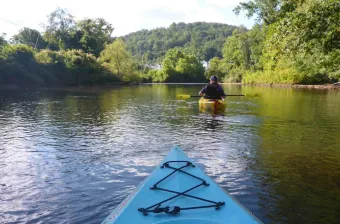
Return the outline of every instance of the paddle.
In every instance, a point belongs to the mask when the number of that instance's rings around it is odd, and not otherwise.
[[[179,94],[175,96],[177,97],[175,98],[180,99],[185,99],[183,100],[193,97],[200,97],[202,96],[195,95]],[[254,94],[230,94],[226,95],[226,97],[233,96],[255,96],[253,97],[257,96],[260,96],[260,94],[258,93]]]

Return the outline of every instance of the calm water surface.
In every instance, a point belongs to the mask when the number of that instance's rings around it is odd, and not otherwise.
[[[228,107],[223,115],[214,116],[210,114],[199,112],[197,99],[177,100],[175,95],[181,93],[197,94],[203,85],[146,85],[98,91],[48,91],[0,92],[0,223],[100,223],[155,167],[175,144],[179,144],[186,153],[210,176],[265,223],[340,223],[340,91],[236,86],[224,86],[227,93],[245,93],[262,92],[262,98],[227,97]]]

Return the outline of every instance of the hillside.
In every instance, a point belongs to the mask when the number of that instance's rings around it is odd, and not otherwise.
[[[214,23],[196,22],[194,23],[172,23],[169,28],[158,28],[151,30],[141,30],[124,36],[125,42],[128,48],[136,58],[139,61],[145,63],[156,62],[160,63],[164,56],[168,50],[177,47],[182,48],[185,53],[193,53],[201,59],[207,61],[216,56],[221,57],[222,53],[221,52],[224,44],[227,37],[231,35],[236,26],[226,25],[228,24]]]

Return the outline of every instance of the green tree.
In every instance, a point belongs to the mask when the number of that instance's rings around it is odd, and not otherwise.
[[[196,22],[197,23],[172,23],[169,28],[159,28],[148,31],[147,29],[132,33],[124,37],[128,48],[136,58],[141,59],[145,53],[149,53],[148,63],[155,63],[161,61],[169,49],[176,48],[181,48],[183,52],[194,55],[200,59],[203,59],[207,61],[216,56],[221,57],[223,45],[225,41],[226,37],[230,36],[236,27],[225,24]]]
[[[233,35],[227,38],[225,45],[223,49],[223,53],[224,59],[230,65],[231,69],[233,66],[245,68],[245,69],[249,67],[250,56],[248,39],[247,38],[247,30],[242,27],[239,29],[234,30]]]
[[[339,61],[340,55],[340,6],[339,1],[333,0],[315,1],[306,2],[300,10],[288,15],[284,18],[271,26],[272,30],[272,35],[268,36],[266,43],[268,47],[264,51],[264,55],[265,59],[269,59],[273,58],[277,61],[284,58],[288,61],[287,65],[293,67],[301,74],[298,82],[311,83],[316,83],[329,82],[340,77],[340,65]]]
[[[224,46],[223,51],[223,58],[219,64],[213,65],[213,70],[208,71],[208,74],[213,73],[211,72],[225,74],[225,81],[230,82],[240,82],[243,76],[246,72],[251,71],[262,70],[262,56],[263,44],[265,39],[266,27],[256,24],[252,29],[248,31],[244,26],[234,30],[232,36],[228,37]]]
[[[76,23],[73,16],[65,9],[57,8],[56,10],[51,13],[48,17],[48,23],[45,27],[44,39],[48,42],[50,48],[68,49],[72,43],[73,42],[72,37],[72,33],[74,33]]]
[[[250,48],[249,41],[247,37],[247,30],[243,27],[234,30],[233,35],[227,38],[225,45],[223,49],[223,60],[225,67],[228,72],[225,77],[228,82],[241,82],[243,74],[250,66]]]
[[[340,6],[339,1],[335,0],[320,1],[312,0],[305,4],[303,8],[287,16],[275,25],[275,31],[278,35],[276,37],[272,36],[271,39],[272,43],[285,42],[284,51],[295,51],[302,50],[310,53],[314,48],[319,48],[326,53],[336,49],[340,49]]]
[[[202,53],[202,59],[206,61],[208,61],[213,58],[216,57],[221,57],[222,55],[221,50],[218,49],[222,49],[216,44],[212,42],[209,42],[205,43],[202,49],[201,55]]]
[[[297,9],[297,7],[306,0],[252,0],[247,2],[242,2],[233,10],[237,15],[243,10],[247,12],[246,16],[249,18],[256,15],[258,23],[263,21],[266,26],[277,21],[282,18],[289,13]]]
[[[262,56],[262,52],[264,47],[264,43],[266,36],[267,31],[267,27],[264,25],[255,24],[252,29],[247,32],[247,37],[249,42],[250,58],[250,62],[251,70],[262,70],[263,66]]]
[[[170,49],[167,53],[163,61],[162,66],[162,75],[166,79],[162,81],[171,82],[181,82],[196,81],[200,81],[205,80],[204,73],[204,67],[200,62],[198,58],[191,54],[187,54],[183,53],[180,49],[174,48],[176,49]]]
[[[1,47],[7,44],[7,41],[5,39],[6,34],[4,33],[0,35],[0,49],[1,51]]]
[[[224,65],[223,61],[219,58],[217,57],[213,57],[209,62],[209,68],[206,70],[205,75],[208,80],[212,75],[217,76],[218,80],[223,80],[225,76],[227,73],[226,69],[225,71],[223,64]]]
[[[192,80],[202,80],[204,71],[204,67],[203,66],[198,59],[198,58],[193,55],[189,54],[190,55],[184,55],[184,58],[180,58],[176,67],[176,71],[180,72],[179,73],[187,75]]]
[[[174,76],[176,76],[177,73],[176,68],[178,61],[180,58],[184,58],[184,54],[178,49],[172,49],[168,50],[164,59],[162,63],[162,71],[166,74],[171,77]]]
[[[46,47],[46,43],[42,37],[39,31],[25,27],[26,28],[21,29],[18,34],[14,35],[11,40],[12,43],[17,44],[25,44],[30,46],[34,48],[35,47],[38,49],[42,49]]]
[[[118,77],[125,81],[129,81],[131,79],[135,77],[134,70],[135,64],[134,64],[132,55],[131,54],[126,48],[124,41],[120,37],[113,42],[113,43],[106,45],[104,50],[100,53],[100,57],[99,60],[108,68],[109,68],[112,73],[117,74]]]
[[[97,56],[99,56],[100,52],[104,49],[105,45],[112,42],[113,41],[111,35],[114,29],[110,23],[101,18],[96,18],[98,19],[85,19],[78,22],[77,21],[76,27],[76,31],[77,35],[75,36],[80,36],[80,38],[79,42],[81,45],[81,50],[82,48],[85,52],[92,53]]]
[[[272,21],[268,22],[269,26],[254,26],[251,30],[247,32],[247,36],[250,48],[250,67],[246,67],[242,74],[246,74],[244,82],[297,83],[316,84],[321,83],[334,82],[340,78],[340,29],[340,8],[339,1],[335,0],[318,1],[318,0],[303,1],[297,0],[288,0],[286,1],[280,1],[276,11],[277,16]],[[261,10],[247,11],[258,15],[260,19],[264,15]],[[266,1],[253,1],[256,3],[266,4]],[[241,65],[235,68],[242,69]]]

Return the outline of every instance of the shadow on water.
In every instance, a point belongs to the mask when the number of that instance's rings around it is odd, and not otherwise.
[[[217,115],[213,115],[211,119],[205,119],[202,121],[203,125],[201,125],[205,128],[202,130],[208,131],[215,132],[219,130],[219,129],[223,127],[222,121],[221,121],[215,117]]]
[[[339,171],[340,151],[340,115],[339,92],[283,88],[267,88],[224,85],[226,93],[262,92],[263,96],[258,98],[238,97],[227,97],[227,107],[222,115],[213,115],[199,112],[197,99],[176,100],[176,94],[196,94],[204,85],[150,85],[122,87],[112,89],[40,91],[0,93],[0,168],[5,175],[0,175],[0,202],[0,223],[22,222],[33,223],[100,223],[154,168],[174,144],[179,144],[188,155],[210,176],[265,223],[339,223],[340,175]]]

